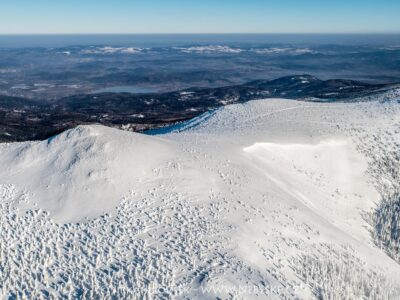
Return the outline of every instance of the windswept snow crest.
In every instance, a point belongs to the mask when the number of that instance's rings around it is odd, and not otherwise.
[[[7,298],[80,298],[219,299],[399,299],[400,265],[374,239],[373,213],[383,194],[376,166],[385,148],[398,152],[400,125],[400,106],[397,102],[341,103],[315,103],[278,99],[269,99],[227,106],[155,135],[134,134],[100,126],[80,126],[42,142],[0,144],[0,296]],[[375,136],[390,135],[390,145]]]
[[[153,180],[156,176],[153,171],[174,154],[172,144],[157,137],[151,138],[145,135],[128,133],[101,126],[91,126],[78,127],[42,142],[13,144],[1,151],[0,164],[3,170],[0,176],[2,184],[15,184],[19,189],[30,191],[29,205],[52,212],[55,219],[60,222],[79,221],[86,217],[94,217],[110,211],[117,206],[122,196],[130,191],[134,183],[147,180]]]

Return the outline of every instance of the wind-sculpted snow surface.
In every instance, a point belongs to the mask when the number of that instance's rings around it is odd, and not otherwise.
[[[157,135],[141,135],[98,126],[81,126],[43,142],[0,144],[0,296],[6,299],[302,299],[399,299],[400,266],[395,255],[398,239],[398,208],[383,199],[396,190],[395,179],[400,173],[398,163],[384,161],[387,151],[397,153],[400,142],[400,105],[395,102],[337,103],[324,104],[277,99],[256,101],[225,107]]]

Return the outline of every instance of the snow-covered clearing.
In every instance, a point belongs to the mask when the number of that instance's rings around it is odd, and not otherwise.
[[[385,240],[382,231],[377,235],[374,229],[377,218],[382,222],[382,216],[374,213],[383,196],[394,188],[399,165],[383,163],[389,153],[398,153],[400,140],[400,105],[393,102],[337,103],[325,104],[276,99],[227,106],[159,135],[143,135],[97,126],[80,126],[46,141],[0,145],[0,297],[12,298],[133,299],[197,298],[202,299],[310,299],[399,299],[400,265],[387,247],[388,240],[396,239],[396,234]]]

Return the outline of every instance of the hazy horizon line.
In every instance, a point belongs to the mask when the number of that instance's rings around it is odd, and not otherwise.
[[[211,33],[203,32],[205,33],[192,32],[194,33],[186,32],[177,32],[165,33],[161,32],[147,33],[143,32],[131,33],[107,33],[97,32],[75,33],[71,32],[71,33],[65,32],[67,33],[0,33],[0,36],[12,36],[35,35],[49,35],[47,36],[56,35],[279,35],[342,35],[400,35],[400,31],[398,32],[229,32]]]

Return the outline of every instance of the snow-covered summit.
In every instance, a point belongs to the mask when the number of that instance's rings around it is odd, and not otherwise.
[[[54,212],[55,219],[62,221],[77,221],[85,217],[94,217],[111,210],[119,203],[121,196],[129,191],[133,182],[140,180],[144,180],[153,176],[152,170],[157,167],[173,153],[169,142],[157,137],[150,137],[142,134],[130,133],[102,126],[89,125],[91,126],[80,126],[42,142],[22,143],[7,146],[1,149],[0,164],[2,165],[1,182],[17,185],[20,189],[29,191],[31,205]]]
[[[159,135],[134,134],[100,126],[80,126],[45,141],[0,145],[0,270],[0,295],[31,298],[49,297],[124,298],[192,298],[207,299],[240,297],[246,299],[329,298],[352,299],[357,298],[394,299],[398,296],[400,265],[386,244],[396,247],[398,241],[390,234],[391,224],[384,224],[385,231],[375,235],[376,204],[389,193],[388,186],[396,189],[396,153],[399,142],[400,106],[397,102],[339,103],[314,103],[280,99],[272,99],[227,106],[165,131]]]

